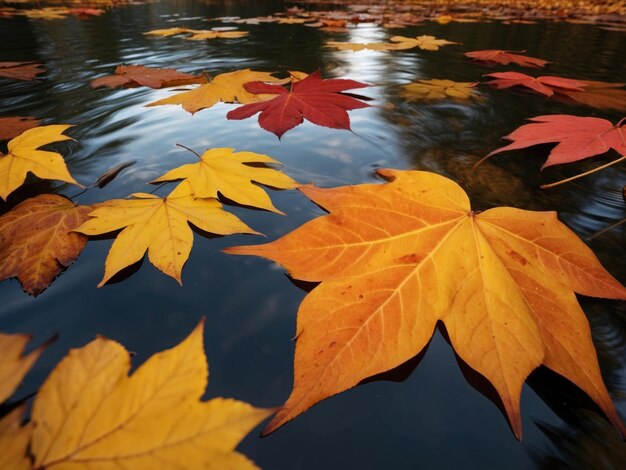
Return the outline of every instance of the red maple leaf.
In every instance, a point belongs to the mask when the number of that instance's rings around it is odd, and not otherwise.
[[[515,86],[520,86],[528,88],[550,98],[555,92],[559,92],[559,89],[573,91],[584,91],[585,81],[553,76],[549,76],[533,77],[522,73],[514,72],[502,72],[485,75],[495,79],[485,83],[493,86],[498,89],[509,88]]]
[[[513,51],[495,50],[481,50],[477,51],[473,51],[465,53],[466,56],[475,60],[484,62],[497,63],[505,65],[512,63],[522,66],[539,67],[544,67],[549,61],[513,53]],[[518,51],[522,53],[526,51]]]
[[[531,118],[532,123],[523,125],[504,138],[513,142],[501,148],[494,150],[481,161],[503,151],[514,150],[547,143],[559,143],[552,150],[541,169],[557,164],[570,163],[601,154],[613,149],[621,155],[626,155],[626,131],[624,123],[626,118],[614,125],[608,120],[592,117],[582,117],[570,115],[545,115]]]
[[[360,100],[342,93],[346,90],[367,87],[368,85],[357,81],[342,79],[323,79],[318,71],[301,80],[292,84],[291,91],[281,86],[268,84],[261,82],[252,82],[244,85],[247,91],[254,94],[271,94],[277,96],[267,101],[256,103],[247,104],[231,111],[227,114],[227,118],[237,120],[248,118],[260,112],[259,123],[262,128],[275,134],[280,138],[285,132],[301,124],[305,118],[315,124],[327,127],[350,130],[350,121],[347,111],[370,106]]]

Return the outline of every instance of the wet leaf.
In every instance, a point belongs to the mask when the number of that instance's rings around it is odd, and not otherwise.
[[[0,404],[7,400],[15,391],[22,381],[24,377],[42,353],[47,345],[43,345],[24,356],[24,350],[27,344],[30,340],[32,336],[25,334],[10,334],[0,333]],[[0,452],[0,462],[2,457],[2,452]],[[8,468],[1,465],[0,468]]]
[[[177,186],[169,195],[163,198],[144,193],[132,194],[133,199],[111,200],[93,206],[94,210],[88,214],[92,218],[81,225],[76,231],[91,236],[109,233],[122,229],[113,244],[106,259],[104,276],[98,287],[102,286],[118,272],[142,259],[146,251],[152,264],[159,270],[175,279],[182,285],[181,276],[182,269],[189,256],[193,242],[193,233],[189,224],[207,232],[222,235],[237,233],[256,233],[235,216],[223,210],[221,205],[216,199],[195,197],[190,185],[184,181]]]
[[[403,86],[404,91],[403,95],[410,100],[439,100],[444,99],[467,100],[473,98],[477,98],[480,96],[474,87],[477,85],[477,82],[455,82],[450,80],[432,79],[430,80],[419,80],[415,83],[408,84]]]
[[[481,62],[496,63],[506,65],[513,63],[522,66],[543,68],[549,61],[523,55],[513,53],[512,51],[496,50],[480,50],[478,51],[465,52],[465,56]]]
[[[227,118],[237,120],[249,118],[260,112],[259,123],[262,128],[275,134],[280,138],[285,132],[301,124],[305,118],[315,124],[332,128],[350,130],[350,121],[347,111],[367,107],[367,103],[341,93],[347,90],[366,87],[369,85],[352,80],[338,79],[323,79],[318,71],[297,82],[293,83],[290,91],[281,86],[255,82],[244,85],[247,91],[254,94],[275,94],[274,98],[266,101],[244,105],[228,112]]]
[[[31,62],[0,62],[0,78],[5,78],[21,80],[34,80],[38,74],[45,72],[42,64]]]
[[[245,36],[249,34],[247,31],[230,31],[208,30],[197,30],[186,28],[175,27],[173,28],[153,30],[143,34],[147,35],[165,37],[167,37],[175,35],[188,34],[185,38],[191,40],[201,40],[221,38],[223,39],[238,38]]]
[[[625,431],[602,380],[587,320],[574,294],[626,300],[626,289],[602,267],[590,249],[551,212],[531,212],[505,206],[479,213],[472,211],[466,193],[456,183],[435,173],[379,169],[378,173],[390,182],[323,189],[303,185],[302,193],[331,214],[317,218],[270,244],[228,248],[227,253],[261,256],[282,264],[295,279],[321,283],[305,297],[298,312],[293,392],[264,432],[271,432],[321,400],[355,386],[364,379],[397,367],[421,352],[430,339],[438,320],[443,322],[455,351],[468,365],[488,379],[499,394],[516,436],[521,437],[520,397],[523,384],[530,372],[542,364],[574,382],[598,404],[623,436]]]
[[[287,175],[272,168],[249,166],[256,163],[271,164],[281,164],[276,160],[266,155],[250,152],[233,152],[233,148],[217,148],[205,151],[197,163],[184,165],[169,171],[152,182],[157,183],[182,179],[187,180],[196,198],[218,198],[218,192],[228,199],[244,205],[260,208],[275,212],[282,213],[274,207],[267,193],[255,183],[279,189],[293,189],[299,184]]]
[[[626,126],[624,120],[615,125],[605,119],[593,117],[582,117],[570,115],[545,115],[530,118],[531,123],[521,126],[510,134],[504,137],[513,143],[492,151],[486,158],[505,151],[525,148],[536,145],[548,143],[559,143],[551,151],[542,169],[557,164],[570,163],[605,153],[612,149],[616,151],[622,156],[626,156]]]
[[[460,44],[443,39],[438,39],[433,36],[427,35],[421,35],[414,38],[399,36],[394,36],[389,39],[394,44],[392,49],[399,50],[403,50],[407,49],[418,48],[423,50],[436,51],[441,47],[447,45]]]
[[[560,90],[569,91],[584,91],[584,81],[570,79],[561,77],[549,76],[533,77],[522,73],[514,72],[503,72],[485,75],[494,79],[486,83],[498,89],[503,89],[518,86],[528,88],[542,95],[549,97]]]
[[[0,140],[6,140],[14,138],[23,132],[39,125],[40,121],[36,118],[31,116],[20,116],[16,117],[0,117]]]
[[[24,412],[25,406],[20,406],[9,413],[0,419],[0,468],[14,470],[28,470],[32,468],[30,460],[27,453],[28,447],[32,432],[32,425],[21,426]]]
[[[246,69],[238,71],[220,74],[215,77],[208,83],[188,91],[181,92],[169,97],[151,103],[146,106],[153,106],[171,104],[178,104],[182,105],[184,109],[192,114],[203,109],[211,107],[219,102],[233,102],[243,104],[257,102],[263,98],[249,92],[244,88],[244,84],[255,81],[268,82],[274,82],[278,80],[268,72],[259,72]]]
[[[145,86],[156,89],[164,87],[205,82],[204,77],[199,77],[189,74],[179,72],[173,69],[148,67],[137,65],[120,65],[116,67],[114,75],[97,78],[91,82],[91,87],[96,88],[105,86],[113,88],[118,87],[123,87],[127,88],[141,86]]]
[[[8,153],[4,155],[0,154],[0,197],[5,200],[12,192],[23,184],[29,171],[42,179],[55,179],[75,184],[82,187],[69,173],[62,156],[55,152],[37,150],[43,146],[54,142],[74,140],[62,133],[72,125],[51,125],[32,128],[8,142]]]
[[[61,271],[68,267],[81,253],[87,241],[87,237],[82,234],[71,232],[88,219],[87,215],[92,209],[88,206],[77,206],[70,200],[59,195],[45,194],[28,199],[0,217],[0,257],[3,261],[0,267],[0,281],[14,277],[19,280],[24,291],[35,296],[39,294],[48,287]]]
[[[387,51],[395,48],[395,44],[385,43],[354,43],[334,41],[327,41],[325,46],[336,48],[342,50],[350,50],[356,52],[363,50]]]
[[[56,366],[39,391],[32,412],[33,427],[32,448],[37,468],[84,468],[115,469],[124,468],[163,469],[186,468],[251,469],[258,468],[243,455],[233,449],[255,426],[269,415],[271,411],[255,408],[246,403],[222,398],[201,402],[208,380],[208,367],[203,348],[202,321],[187,338],[174,348],[155,354],[129,376],[131,364],[129,353],[117,342],[101,336],[82,348],[73,350]]]

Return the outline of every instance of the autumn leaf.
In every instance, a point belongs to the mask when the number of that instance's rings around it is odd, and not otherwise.
[[[27,173],[31,172],[40,178],[59,180],[75,184],[82,187],[69,173],[62,156],[55,152],[37,150],[43,146],[54,142],[74,140],[62,133],[72,125],[50,125],[30,129],[8,142],[8,153],[4,155],[0,154],[0,197],[5,200],[12,192],[24,183]]]
[[[215,77],[209,82],[191,90],[178,93],[170,97],[153,102],[146,106],[153,106],[171,104],[178,104],[182,105],[184,109],[192,114],[203,109],[211,107],[219,102],[235,102],[243,104],[256,102],[262,100],[257,95],[249,92],[244,88],[244,84],[255,81],[268,82],[273,82],[278,80],[268,72],[259,72],[246,69],[238,71],[220,74]]]
[[[430,80],[419,80],[415,83],[408,84],[403,86],[404,91],[403,95],[409,99],[418,100],[439,100],[449,98],[459,100],[466,100],[480,97],[474,88],[478,82],[455,82],[450,80],[432,79]]]
[[[42,345],[24,356],[24,350],[27,344],[30,340],[32,336],[25,334],[10,334],[0,333],[0,404],[9,398],[15,391],[22,381],[27,372],[31,369],[33,365],[47,346],[47,344]],[[0,452],[0,460],[1,462],[2,452]],[[1,465],[0,468],[8,468]]]
[[[400,36],[394,36],[389,39],[393,43],[393,50],[402,50],[415,48],[419,48],[423,50],[436,51],[441,47],[447,45],[458,44],[460,43],[453,42],[443,39],[438,39],[433,36],[427,35],[422,35],[415,38],[412,38]]]
[[[255,94],[276,94],[274,98],[269,100],[245,105],[228,112],[227,118],[236,120],[245,119],[260,113],[259,123],[262,128],[280,137],[287,131],[301,124],[305,118],[314,124],[332,128],[350,130],[350,123],[347,111],[367,107],[367,103],[341,93],[346,90],[365,87],[369,85],[352,80],[340,79],[323,79],[318,71],[293,84],[290,91],[280,86],[256,82],[245,84],[246,91]]]
[[[269,244],[228,248],[227,253],[262,256],[282,264],[295,279],[321,283],[305,297],[298,312],[293,392],[264,432],[270,433],[319,401],[350,388],[369,377],[393,369],[418,354],[428,344],[438,320],[443,322],[456,353],[471,367],[491,382],[500,396],[515,434],[521,438],[520,397],[523,383],[532,370],[543,364],[576,384],[598,404],[622,435],[626,432],[603,384],[587,320],[574,294],[626,300],[626,289],[602,267],[592,251],[550,212],[533,212],[507,207],[474,212],[464,191],[455,182],[431,172],[388,170],[378,171],[390,184],[367,184],[327,189],[304,186],[299,189],[315,203],[329,212]]]
[[[189,37],[185,37],[185,39],[190,40],[195,40],[220,39],[230,39],[244,37],[250,33],[246,31],[227,31],[205,30],[190,30],[188,31],[193,34]]]
[[[179,72],[173,69],[148,67],[137,65],[120,65],[116,67],[114,75],[97,78],[91,82],[91,87],[95,88],[104,86],[113,88],[118,87],[130,87],[145,86],[156,89],[164,87],[206,82],[203,77],[199,77],[189,74]]]
[[[255,408],[246,403],[222,398],[201,402],[208,380],[208,366],[203,349],[202,321],[185,340],[172,349],[155,354],[129,376],[131,364],[130,355],[119,343],[101,336],[82,348],[73,350],[58,364],[43,384],[35,400],[32,415],[34,426],[31,449],[35,459],[34,468],[167,469],[182,468],[250,469],[258,468],[243,455],[234,450],[238,443],[260,422],[270,414],[271,410]]]
[[[24,413],[25,405],[16,408],[0,419],[0,468],[4,469],[19,470],[30,470],[32,467],[27,453],[28,447],[32,432],[32,425],[21,426]]]
[[[175,279],[182,285],[181,276],[182,269],[189,256],[193,242],[193,233],[189,224],[207,232],[222,235],[237,233],[257,233],[242,222],[235,216],[223,210],[221,205],[216,199],[196,198],[188,182],[183,181],[167,196],[163,198],[144,193],[136,193],[132,195],[133,199],[113,200],[94,205],[95,210],[89,213],[91,219],[81,225],[75,231],[91,236],[109,233],[122,229],[113,244],[106,259],[104,276],[98,286],[102,286],[118,272],[142,259],[147,249],[150,262],[159,270]]]
[[[394,44],[386,43],[356,43],[333,41],[327,41],[325,46],[336,48],[342,50],[350,50],[356,52],[363,50],[387,51],[396,47]]]
[[[182,34],[189,32],[190,30],[187,28],[173,27],[175,28],[171,28],[152,30],[142,34],[146,35],[165,37]]]
[[[522,73],[514,72],[503,72],[485,75],[494,79],[486,83],[498,89],[503,89],[518,86],[528,88],[536,92],[545,96],[550,97],[560,90],[569,91],[584,91],[584,81],[570,79],[561,77],[549,76],[533,77]]]
[[[626,111],[626,91],[623,83],[612,83],[596,81],[586,81],[581,81],[584,87],[583,91],[559,89],[556,98],[561,98],[565,101],[570,101],[592,107],[602,109],[611,109],[623,112]]]
[[[507,65],[513,63],[522,66],[543,68],[549,61],[523,55],[513,53],[512,51],[496,50],[480,50],[476,51],[466,52],[464,55],[477,61]]]
[[[614,125],[609,121],[601,118],[591,117],[582,117],[570,115],[545,115],[528,119],[533,122],[522,126],[503,138],[512,141],[512,143],[491,152],[483,160],[501,152],[525,148],[536,145],[548,143],[559,143],[551,151],[542,169],[557,164],[570,163],[605,153],[612,149],[616,151],[622,156],[626,156],[626,127],[624,119]]]
[[[14,277],[18,278],[25,292],[35,296],[47,288],[57,275],[74,261],[82,251],[88,239],[83,234],[71,232],[88,219],[87,215],[92,208],[85,206],[77,206],[71,200],[58,195],[44,194],[26,200],[0,217],[0,257],[3,261],[0,267],[0,281]]]
[[[39,125],[40,121],[36,118],[31,116],[19,116],[17,117],[0,117],[0,141],[14,138],[23,132]]]
[[[5,78],[21,80],[34,80],[38,74],[45,72],[42,64],[31,62],[0,62],[0,78]]]
[[[216,148],[205,151],[197,163],[184,165],[169,171],[152,182],[157,183],[182,179],[188,182],[196,198],[218,198],[218,192],[227,198],[240,204],[264,209],[283,214],[275,208],[266,192],[253,182],[278,189],[293,189],[299,184],[287,175],[272,168],[253,166],[249,164],[281,164],[276,160],[266,155],[250,152],[233,152],[233,148]]]
[[[20,13],[28,18],[37,19],[50,20],[63,19],[67,17],[70,13],[69,9],[64,7],[45,7],[41,8],[24,10]]]

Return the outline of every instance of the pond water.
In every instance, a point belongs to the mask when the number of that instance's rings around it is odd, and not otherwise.
[[[267,15],[284,9],[282,1],[196,2],[182,0],[157,2],[114,9],[92,19],[31,20],[21,17],[0,20],[1,61],[39,61],[47,71],[33,82],[0,80],[1,116],[34,115],[48,124],[74,124],[71,134],[79,143],[61,145],[72,176],[88,184],[108,169],[126,160],[138,160],[104,189],[91,189],[74,200],[85,205],[152,189],[146,183],[174,167],[194,160],[177,142],[199,151],[214,147],[228,147],[268,154],[284,163],[284,170],[297,180],[326,187],[379,181],[373,171],[381,167],[435,171],[462,184],[476,209],[507,205],[533,210],[552,210],[583,239],[626,216],[621,190],[626,180],[623,164],[547,191],[538,186],[590,168],[615,156],[539,172],[549,146],[498,156],[471,172],[474,162],[502,144],[501,138],[533,116],[563,113],[620,120],[620,113],[547,100],[540,96],[479,86],[482,101],[421,103],[405,101],[399,86],[422,77],[476,82],[485,73],[507,70],[473,63],[461,52],[484,49],[520,50],[553,62],[544,74],[613,82],[626,80],[624,33],[582,24],[431,23],[391,30],[367,23],[338,34],[298,25],[241,25],[251,34],[239,39],[203,41],[145,37],[145,31],[176,26],[204,29],[222,25],[207,18]],[[288,280],[283,270],[260,258],[228,256],[220,251],[223,247],[263,242],[251,235],[205,238],[196,234],[191,256],[183,271],[183,288],[145,261],[138,270],[122,281],[97,289],[111,240],[90,241],[79,259],[36,299],[23,293],[15,280],[0,283],[0,332],[33,332],[37,343],[58,332],[61,338],[42,356],[15,396],[32,394],[69,348],[82,346],[99,334],[118,340],[135,354],[135,365],[181,340],[206,316],[205,346],[210,366],[210,379],[206,397],[231,396],[259,406],[279,406],[291,391],[296,311],[306,293]],[[583,394],[544,368],[533,373],[522,393],[523,441],[518,443],[497,407],[466,380],[447,341],[437,332],[416,369],[395,381],[376,380],[324,401],[263,440],[255,430],[237,447],[264,469],[451,468],[624,467],[626,446]],[[224,115],[236,105],[220,104],[192,115],[177,106],[143,107],[171,93],[167,90],[90,88],[89,81],[112,72],[118,64],[136,64],[215,74],[246,68],[265,71],[321,71],[325,77],[351,78],[375,85],[360,92],[372,98],[373,107],[350,112],[353,133],[303,124],[279,139],[259,127],[255,119],[228,122]],[[590,322],[606,384],[622,415],[626,417],[626,306],[621,302],[580,298]],[[271,241],[323,212],[297,191],[271,191],[273,202],[288,215],[228,207]],[[325,41],[377,42],[398,34],[405,36],[430,34],[463,44],[432,51],[354,52],[324,48]],[[625,228],[624,224],[588,242],[606,268],[622,282],[626,281]],[[37,193],[55,192],[73,197],[77,188],[35,180],[12,195],[0,212]],[[536,75],[537,70],[510,68]]]

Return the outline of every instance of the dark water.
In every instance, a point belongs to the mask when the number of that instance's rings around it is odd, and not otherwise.
[[[479,88],[484,101],[465,104],[442,102],[431,104],[403,102],[398,85],[420,78],[442,78],[473,82],[492,70],[466,60],[461,52],[488,48],[519,50],[555,62],[544,74],[617,82],[626,80],[624,33],[566,23],[516,24],[432,24],[391,31],[365,24],[346,33],[332,34],[298,25],[241,26],[252,34],[239,40],[194,42],[177,38],[147,39],[142,32],[179,25],[200,29],[221,25],[205,21],[212,16],[263,16],[283,8],[282,2],[210,2],[166,1],[111,10],[99,18],[54,20],[0,19],[1,61],[38,60],[48,71],[35,82],[0,81],[0,115],[34,115],[50,123],[76,124],[71,133],[80,143],[62,146],[72,175],[88,184],[113,165],[131,159],[139,161],[102,190],[90,190],[76,200],[88,204],[147,190],[146,182],[193,158],[177,142],[200,151],[212,147],[233,147],[268,154],[283,162],[287,173],[302,182],[328,186],[377,181],[372,172],[379,167],[431,170],[457,180],[468,192],[476,209],[505,205],[535,210],[557,210],[562,220],[584,239],[626,215],[621,189],[626,181],[623,165],[544,192],[538,186],[607,161],[614,156],[538,173],[549,147],[499,156],[472,173],[472,163],[500,145],[500,139],[534,115],[563,113],[619,120],[619,113],[556,103],[535,95]],[[38,342],[57,331],[62,336],[41,358],[16,396],[33,392],[69,348],[82,346],[99,334],[114,338],[136,353],[134,360],[140,364],[153,353],[176,344],[189,333],[202,315],[206,317],[206,350],[210,364],[209,396],[235,397],[259,406],[277,406],[287,398],[291,387],[295,314],[305,292],[289,282],[282,270],[261,259],[229,256],[220,252],[223,247],[263,241],[243,234],[210,240],[196,235],[193,250],[183,273],[184,288],[145,261],[139,270],[122,282],[96,289],[111,240],[91,241],[79,259],[37,299],[25,295],[15,280],[0,283],[0,332],[33,332]],[[437,331],[422,361],[402,383],[377,380],[322,402],[268,438],[259,439],[256,430],[238,448],[265,469],[419,468],[612,468],[625,467],[626,448],[584,395],[554,375],[542,369],[531,375],[522,397],[524,439],[518,443],[498,409],[466,381],[447,342]],[[259,128],[255,120],[227,121],[224,114],[234,106],[221,104],[192,116],[175,106],[148,108],[142,106],[168,94],[167,90],[91,90],[88,83],[123,63],[176,68],[183,71],[219,73],[244,68],[267,71],[321,70],[325,76],[351,78],[377,85],[364,91],[377,106],[351,113],[353,133],[316,127],[307,123],[287,133],[281,141]],[[626,309],[624,303],[581,299],[589,318],[606,383],[623,417],[626,413]],[[272,192],[273,203],[288,216],[230,207],[248,224],[272,240],[322,213],[297,191]],[[394,35],[431,34],[464,44],[430,52],[415,50],[392,53],[335,51],[322,46],[327,39],[378,42]],[[625,229],[625,224],[589,242],[607,269],[624,283]],[[32,195],[53,191],[72,196],[77,189],[40,181],[17,191],[1,211]]]

